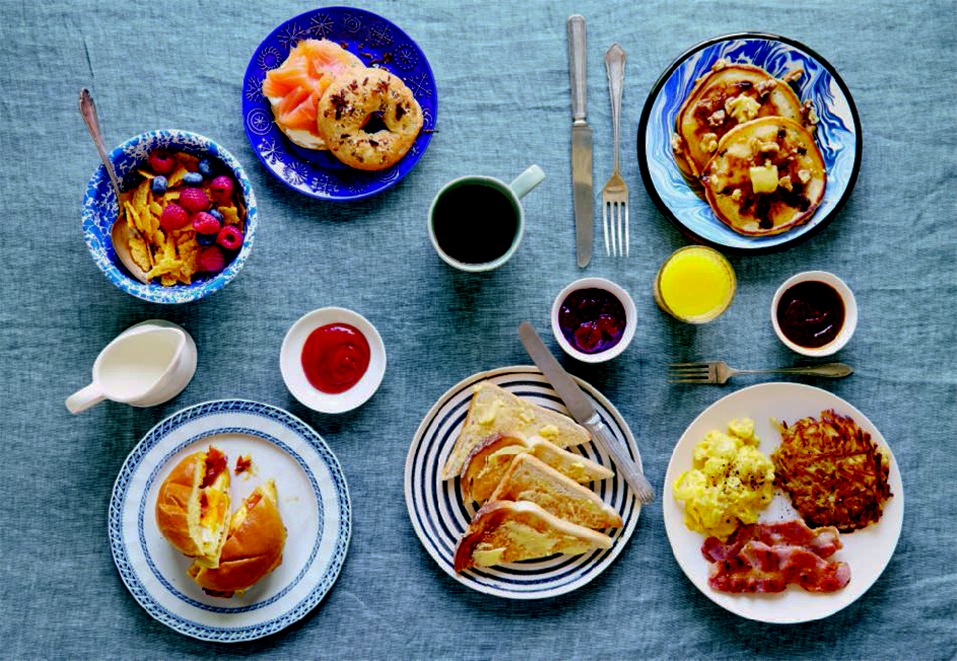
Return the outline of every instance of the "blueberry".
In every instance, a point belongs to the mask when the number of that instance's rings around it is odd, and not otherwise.
[[[216,234],[211,234],[205,235],[197,232],[195,236],[197,243],[202,246],[206,246],[211,245],[215,242],[216,238]]]
[[[214,217],[222,223],[224,219],[223,218],[222,214],[216,209],[211,209],[207,212]]]
[[[198,162],[198,169],[200,174],[205,178],[209,178],[212,174],[212,164],[208,159],[204,158]]]
[[[203,175],[198,172],[188,172],[182,176],[182,180],[184,183],[192,185],[201,184],[203,180]]]
[[[166,192],[168,183],[166,177],[159,175],[154,177],[151,183],[151,188],[152,192],[156,195],[160,195]]]

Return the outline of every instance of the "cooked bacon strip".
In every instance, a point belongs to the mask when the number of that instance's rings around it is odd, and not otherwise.
[[[769,546],[761,542],[749,541],[734,560],[713,564],[709,585],[715,589],[727,592],[779,592],[785,590],[788,583],[796,583],[806,590],[813,592],[833,592],[846,586],[850,579],[850,571],[847,563],[827,561],[803,547],[787,545]]]
[[[800,520],[774,524],[741,525],[724,544],[714,537],[707,538],[701,549],[705,558],[712,562],[709,584],[715,590],[732,593],[771,593],[784,591],[791,582],[810,592],[832,592],[843,588],[850,580],[850,570],[847,563],[825,560],[842,547],[837,530],[832,527],[811,530]]]
[[[842,547],[837,529],[833,526],[811,529],[800,520],[796,519],[791,521],[771,524],[740,525],[724,544],[715,537],[709,537],[703,545],[701,550],[706,559],[712,562],[720,562],[736,556],[749,541],[756,540],[771,546],[782,544],[806,547],[821,558],[827,558]]]

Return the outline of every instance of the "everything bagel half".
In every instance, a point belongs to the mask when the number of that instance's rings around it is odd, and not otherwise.
[[[423,125],[423,116],[421,108],[411,92],[401,79],[382,69],[349,70],[335,79],[319,99],[317,127],[327,146],[338,159],[351,167],[362,170],[382,170],[398,162],[410,149]],[[384,128],[369,133],[364,129],[375,113],[380,114]]]

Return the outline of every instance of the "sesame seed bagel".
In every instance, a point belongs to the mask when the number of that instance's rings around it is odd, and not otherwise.
[[[328,147],[339,160],[351,167],[363,170],[382,170],[396,163],[408,152],[422,127],[423,117],[420,106],[407,86],[397,77],[381,69],[367,69],[349,72],[337,78],[324,93],[319,102],[317,118],[317,126]],[[373,113],[381,113],[385,128],[370,134],[363,129]]]

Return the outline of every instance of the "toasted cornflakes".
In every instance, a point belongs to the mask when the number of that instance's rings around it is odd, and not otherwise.
[[[145,272],[148,279],[158,278],[162,286],[189,285],[198,270],[200,247],[196,238],[196,233],[191,224],[170,232],[164,231],[159,224],[163,209],[170,203],[179,199],[183,176],[188,172],[197,172],[199,157],[183,152],[173,154],[177,162],[173,171],[167,177],[167,191],[157,195],[152,191],[151,182],[157,175],[144,168],[137,169],[137,173],[144,179],[133,189],[122,193],[120,199],[121,210],[130,229],[128,247],[134,262]],[[245,210],[237,193],[229,203],[217,207],[223,218],[223,223],[237,226],[242,232],[244,228]],[[210,196],[210,181],[206,179],[201,186]]]

